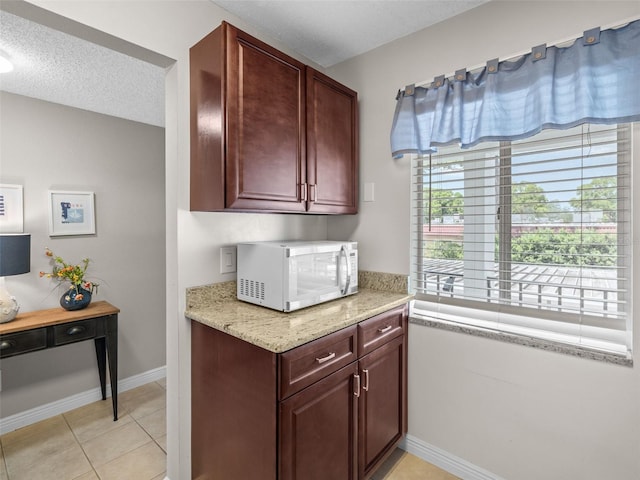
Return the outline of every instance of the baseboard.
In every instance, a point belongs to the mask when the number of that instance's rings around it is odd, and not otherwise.
[[[102,398],[101,390],[98,386],[97,388],[83,392],[16,414],[0,419],[0,435],[4,434],[37,422],[69,411],[99,400]],[[120,393],[166,377],[166,365],[146,372],[123,379],[118,381],[118,392]],[[107,396],[111,397],[111,390],[110,385],[107,385]]]
[[[464,480],[503,480],[502,478],[492,473],[438,448],[410,435],[406,435],[399,445],[400,448]]]

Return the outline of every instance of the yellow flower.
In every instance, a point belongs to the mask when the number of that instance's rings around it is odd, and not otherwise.
[[[55,278],[59,281],[65,280],[71,283],[70,290],[74,290],[78,294],[81,286],[92,293],[97,290],[98,284],[92,282],[86,281],[84,277],[90,261],[88,258],[83,258],[79,264],[69,264],[65,262],[63,258],[54,254],[49,248],[45,248],[45,255],[53,259],[53,267],[52,272],[48,273],[44,272],[40,272],[40,277]],[[77,299],[83,299],[82,295]]]

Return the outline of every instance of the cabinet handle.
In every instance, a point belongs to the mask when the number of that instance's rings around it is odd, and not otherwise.
[[[387,332],[391,330],[392,328],[391,324],[386,326],[382,328],[379,328],[377,331],[382,334]]]
[[[354,374],[354,392],[353,392],[356,397],[360,397],[360,376],[356,374]]]
[[[301,193],[302,201],[306,202],[307,200],[307,193],[308,187],[307,183],[302,183],[301,186]]]
[[[323,357],[316,357],[316,361],[320,364],[322,364],[334,358],[335,358],[336,354],[335,352],[332,352]]]
[[[15,342],[10,340],[2,340],[4,341],[0,342],[0,350],[4,350],[5,349],[15,347]]]
[[[314,194],[313,197],[313,201],[314,203],[317,202],[318,194],[318,188],[317,184],[313,185],[312,184]]]
[[[73,335],[81,333],[85,330],[85,327],[81,326],[75,326],[70,328],[69,328],[66,333],[68,335]]]
[[[364,391],[368,391],[369,389],[369,373],[368,369],[363,369],[362,372],[364,377],[363,382],[363,387],[362,387]]]

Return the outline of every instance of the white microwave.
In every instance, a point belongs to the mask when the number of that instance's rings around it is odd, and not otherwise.
[[[237,299],[284,312],[288,312],[357,293],[358,289],[358,261],[357,242],[321,241],[285,241],[281,242],[264,242],[242,243],[237,245]]]

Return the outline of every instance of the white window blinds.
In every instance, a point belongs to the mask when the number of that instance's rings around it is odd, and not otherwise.
[[[416,295],[414,314],[604,350],[627,353],[630,349],[631,209],[630,126],[583,125],[569,130],[548,130],[522,141],[487,143],[465,150],[452,146],[440,148],[439,152],[413,160],[412,283]]]

